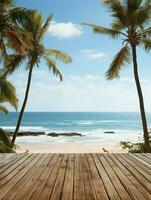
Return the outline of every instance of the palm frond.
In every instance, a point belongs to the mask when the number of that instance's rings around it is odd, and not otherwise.
[[[106,76],[108,80],[117,79],[121,76],[120,75],[121,68],[127,64],[129,64],[131,60],[131,56],[129,47],[127,45],[123,47],[115,57],[111,64],[109,69],[106,73]]]
[[[0,6],[1,8],[5,8],[14,6],[14,0],[0,0]]]
[[[118,37],[122,34],[118,31],[113,29],[106,28],[101,26],[90,24],[84,23],[84,25],[86,25],[92,28],[95,34],[96,33],[108,35],[114,38]]]
[[[30,41],[34,40],[38,40],[39,36],[39,34],[41,31],[42,23],[43,25],[42,19],[42,15],[36,11],[35,10],[31,11],[28,15],[28,17],[26,21],[25,19],[21,26],[22,30],[26,33],[24,34],[28,33],[32,33],[30,34],[31,36]]]
[[[7,57],[9,57],[8,62],[5,63],[5,68],[7,72],[6,74],[11,74],[16,70],[18,69],[21,64],[26,58],[26,54],[22,55],[18,54],[12,54]]]
[[[135,14],[131,15],[132,16],[130,20],[133,20],[133,23],[136,23],[134,24],[138,26],[140,25],[144,25],[148,23],[150,21],[151,17],[151,9],[147,7],[142,7],[135,11]]]
[[[9,12],[10,18],[13,24],[19,25],[22,24],[29,19],[29,17],[34,10],[32,10],[20,7],[16,7],[12,9],[11,8]]]
[[[65,63],[71,63],[72,62],[72,58],[66,53],[58,50],[50,49],[46,49],[45,51],[47,55],[54,56],[58,59]]]
[[[124,5],[121,5],[121,4],[120,0],[103,0],[103,3],[109,7],[110,11],[111,9],[112,15],[113,17],[117,19],[125,26],[127,26],[127,22],[126,9]]]
[[[34,39],[36,40],[37,39],[38,41],[39,37],[39,33],[41,32],[42,28],[43,21],[42,20],[42,15],[41,14],[37,12],[33,12],[30,17],[31,17],[31,20],[29,21],[32,21],[32,26],[31,27],[34,34]]]
[[[136,9],[140,8],[141,4],[142,4],[143,0],[127,0],[127,5],[129,10],[138,10]]]
[[[3,38],[1,38],[0,41],[0,47],[1,57],[5,59],[7,56],[8,55],[7,52],[6,46]]]
[[[8,110],[6,106],[2,105],[0,105],[0,112],[4,112],[6,115],[8,112]]]
[[[6,80],[6,78],[2,76],[1,78],[0,76],[0,94],[1,102],[6,102],[10,103],[17,111],[18,103],[18,99],[17,97],[15,88],[10,81]]]
[[[145,38],[141,40],[141,45],[143,45],[143,46],[146,51],[150,51],[151,49],[151,39],[149,38]]]
[[[50,70],[52,70],[53,74],[60,79],[61,82],[63,80],[63,76],[62,75],[58,69],[56,65],[56,62],[52,59],[47,56],[45,56],[45,59]]]
[[[147,9],[140,9],[137,13],[137,25],[140,25],[145,24],[149,22],[151,18],[150,12],[147,11]]]
[[[142,31],[143,35],[146,36],[151,36],[151,27],[149,27],[143,30]]]
[[[13,49],[20,54],[23,54],[25,50],[28,46],[24,41],[22,35],[21,35],[22,33],[18,31],[20,30],[14,30],[12,31],[7,31],[7,34],[6,34],[8,42],[7,45],[8,48],[12,48]]]
[[[116,21],[112,22],[112,29],[117,31],[121,31],[126,27],[118,20],[114,20]]]
[[[41,31],[39,35],[39,38],[42,38],[43,34],[47,31],[50,25],[50,23],[52,20],[53,15],[52,15],[48,16],[48,17],[42,27]]]
[[[127,16],[129,23],[129,25],[133,25],[133,27],[143,25],[145,25],[150,21],[151,17],[151,5],[150,7],[147,1],[143,2],[142,0],[127,0],[127,8],[128,6],[127,12]]]

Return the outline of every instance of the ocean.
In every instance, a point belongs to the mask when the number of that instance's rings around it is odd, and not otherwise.
[[[124,140],[131,141],[136,141],[142,137],[142,131],[140,115],[139,113],[128,113],[120,112],[116,113],[110,112],[25,112],[20,130],[23,131],[45,131],[46,133],[55,132],[77,132],[82,134],[86,137],[69,137],[63,136],[55,138],[50,137],[46,136],[41,136],[31,137],[33,136],[25,137],[18,137],[17,141],[22,142],[49,142],[58,141],[56,142],[71,141],[94,142],[99,140],[101,142],[112,141],[119,142]],[[17,121],[18,113],[15,112],[11,112],[6,115],[0,112],[0,127],[4,128],[7,130],[14,130]],[[151,128],[151,113],[147,113],[148,127]],[[113,131],[115,134],[107,133],[103,133],[107,131]]]

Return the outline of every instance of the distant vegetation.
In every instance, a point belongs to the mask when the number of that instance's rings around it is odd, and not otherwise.
[[[121,141],[121,143],[120,143],[123,149],[127,149],[129,153],[144,153],[144,142],[141,140],[140,142],[134,143],[127,141]],[[150,135],[149,140],[150,146],[151,144],[151,137]]]

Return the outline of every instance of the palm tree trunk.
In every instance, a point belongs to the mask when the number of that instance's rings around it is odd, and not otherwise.
[[[29,71],[27,84],[26,89],[25,95],[21,110],[19,114],[19,115],[15,131],[11,142],[12,147],[12,149],[15,142],[17,136],[21,123],[24,112],[26,105],[28,97],[30,87],[32,75],[33,67],[32,63],[29,70]]]
[[[136,46],[133,44],[131,45],[132,49],[133,60],[134,76],[136,85],[139,99],[139,103],[141,115],[143,129],[144,135],[144,151],[145,153],[149,153],[151,152],[151,148],[149,142],[149,135],[148,130],[146,117],[144,104],[143,95],[140,83],[138,72],[137,59],[136,50]]]

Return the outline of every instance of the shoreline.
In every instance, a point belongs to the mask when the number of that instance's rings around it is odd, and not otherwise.
[[[133,134],[128,135],[129,140],[126,139],[125,134],[118,133],[114,131],[105,131],[95,134],[86,134],[86,132],[70,132],[65,131],[63,132],[51,132],[47,133],[44,131],[33,131],[29,130],[31,131],[20,131],[18,136],[16,140],[16,145],[18,146],[16,150],[17,153],[22,153],[26,152],[33,153],[126,153],[129,151],[121,148],[123,147],[120,144],[121,141],[130,141],[132,142],[131,138],[135,139]],[[12,132],[10,131],[9,131],[11,136],[12,136]]]
[[[80,142],[61,142],[51,143],[45,142],[40,144],[40,143],[33,142],[31,143],[29,142],[25,143],[21,143],[17,142],[16,144],[20,147],[16,149],[16,152],[19,153],[27,152],[32,153],[108,153],[127,153],[127,150],[122,149],[122,147],[119,143],[113,142],[105,142],[101,143],[97,142],[90,143]]]

